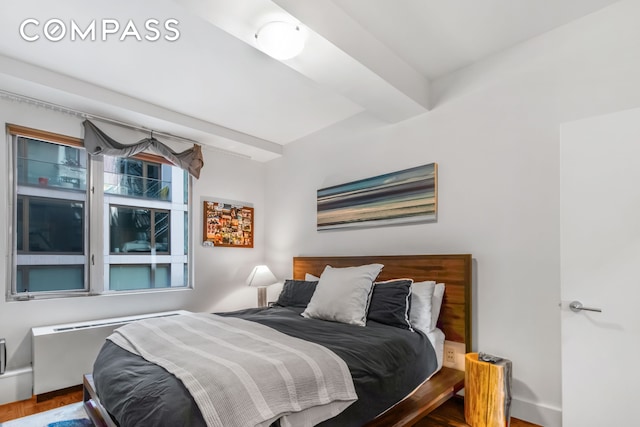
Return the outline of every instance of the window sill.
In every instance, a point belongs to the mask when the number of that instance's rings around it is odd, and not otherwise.
[[[81,292],[73,293],[40,294],[18,295],[11,295],[6,297],[6,302],[23,302],[41,300],[87,297],[109,297],[123,295],[132,295],[168,293],[188,291],[192,291],[193,287],[179,287],[174,288],[166,288],[124,291],[106,291],[102,293]]]

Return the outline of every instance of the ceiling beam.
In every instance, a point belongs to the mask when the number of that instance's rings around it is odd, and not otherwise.
[[[105,116],[110,115],[114,119],[154,128],[161,124],[181,129],[190,134],[179,135],[195,139],[206,145],[226,151],[232,151],[258,161],[266,161],[282,156],[282,146],[276,143],[170,110],[114,91],[5,56],[0,55],[0,88],[27,96],[58,103],[66,107]],[[175,130],[168,132],[178,134]],[[158,127],[159,131],[167,130]]]
[[[280,62],[305,76],[316,83],[351,100],[376,117],[390,123],[398,122],[426,112],[429,108],[429,81],[366,31],[341,9],[331,2],[324,0],[305,1],[293,0],[211,0],[204,2],[200,0],[174,0],[190,11],[257,49],[255,38],[256,31],[267,22],[274,21],[300,22],[306,28],[308,36],[304,51],[298,57]]]
[[[331,0],[316,0],[310,1],[288,0],[271,0],[297,18],[305,25],[376,74],[401,93],[413,100],[425,109],[429,109],[430,105],[429,95],[430,83],[428,78],[409,65],[392,50],[372,35],[347,13]]]

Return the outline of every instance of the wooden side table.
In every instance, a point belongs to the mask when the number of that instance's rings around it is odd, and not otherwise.
[[[510,421],[511,386],[512,376],[512,361],[505,359],[492,363],[478,360],[478,353],[467,353],[465,357],[465,417],[466,423],[473,427],[509,427]]]

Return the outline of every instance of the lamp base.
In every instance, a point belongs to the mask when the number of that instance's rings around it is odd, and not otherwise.
[[[258,307],[260,308],[267,307],[267,288],[265,287],[258,287],[257,291],[258,293]]]

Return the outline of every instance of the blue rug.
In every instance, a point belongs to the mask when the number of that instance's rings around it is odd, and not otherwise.
[[[87,419],[77,419],[73,420],[68,420],[51,423],[46,425],[48,427],[94,427],[93,423]]]
[[[69,405],[44,412],[2,423],[0,423],[0,427],[93,427],[94,425],[88,418],[81,402]]]

